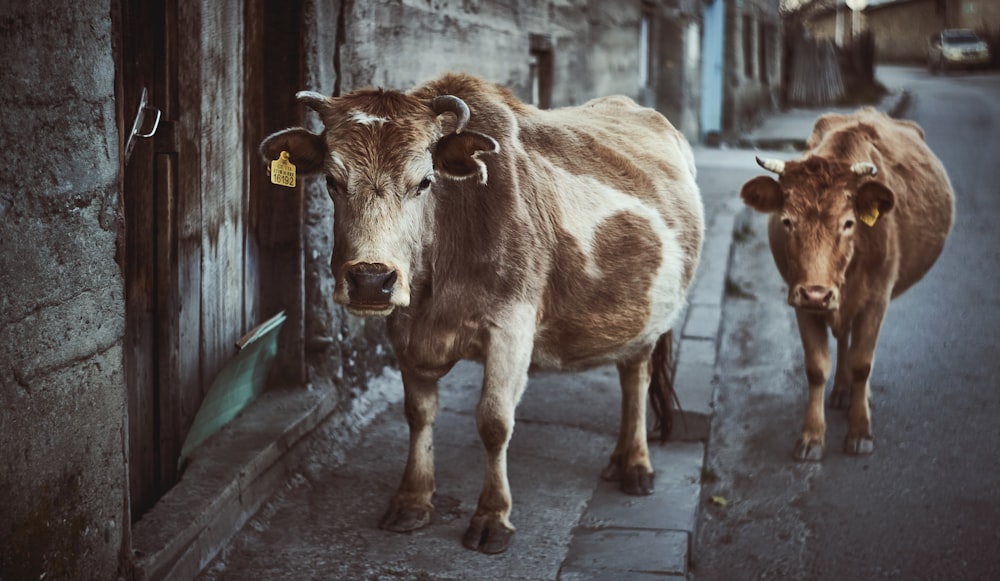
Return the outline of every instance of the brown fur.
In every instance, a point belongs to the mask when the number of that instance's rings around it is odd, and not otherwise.
[[[940,255],[953,221],[954,203],[952,189],[942,164],[924,143],[922,130],[914,122],[893,120],[869,107],[850,115],[825,115],[818,119],[802,160],[787,163],[777,182],[770,178],[758,177],[745,184],[740,196],[752,207],[771,214],[769,225],[770,246],[779,271],[789,286],[789,302],[800,307],[797,312],[810,389],[810,402],[797,450],[799,459],[819,459],[824,441],[825,424],[821,398],[831,368],[825,328],[829,327],[838,341],[838,361],[831,402],[839,407],[850,402],[850,424],[846,447],[850,453],[870,453],[873,445],[868,404],[870,375],[878,333],[888,302],[922,278]],[[861,176],[851,171],[852,163],[873,162],[879,171],[876,176]],[[861,223],[860,214],[872,204],[881,212],[873,227]],[[823,311],[816,300],[829,290],[830,308]]]

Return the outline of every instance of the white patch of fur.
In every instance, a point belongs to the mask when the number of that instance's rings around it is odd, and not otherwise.
[[[374,116],[359,110],[353,110],[348,115],[349,119],[354,122],[363,125],[372,125],[376,124],[380,125],[388,122],[392,119],[386,117]]]

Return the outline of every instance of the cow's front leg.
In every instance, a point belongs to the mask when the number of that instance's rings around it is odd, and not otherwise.
[[[796,313],[804,355],[809,394],[801,435],[795,447],[794,456],[799,460],[820,461],[822,458],[825,436],[824,393],[831,366],[826,322],[822,316],[801,311],[797,309]]]
[[[435,489],[434,474],[433,430],[438,404],[438,375],[424,375],[404,368],[401,373],[404,385],[404,398],[405,414],[410,432],[408,457],[401,483],[380,523],[381,528],[398,532],[405,532],[421,528],[429,523],[433,510],[432,497]]]
[[[490,329],[485,359],[484,380],[481,396],[477,409],[477,427],[486,452],[485,476],[476,511],[463,538],[463,545],[467,548],[493,554],[506,551],[516,530],[509,519],[512,503],[507,471],[507,447],[513,432],[516,407],[525,388],[533,343],[535,314],[533,309],[514,309],[497,320],[505,321],[505,327]]]
[[[622,394],[622,404],[619,436],[608,466],[601,474],[607,480],[618,481],[621,490],[627,494],[638,495],[650,495],[654,490],[654,475],[649,456],[645,420],[646,412],[645,403],[650,380],[650,353],[647,351],[635,359],[617,364]]]
[[[861,311],[852,322],[851,341],[848,358],[851,377],[851,399],[848,415],[848,431],[845,440],[845,452],[858,455],[871,454],[874,450],[874,440],[871,427],[870,408],[870,376],[874,360],[874,354],[881,326],[887,306],[887,301],[870,305]]]

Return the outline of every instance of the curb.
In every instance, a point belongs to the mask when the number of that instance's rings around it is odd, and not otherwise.
[[[681,403],[680,418],[680,429],[673,438],[678,440],[707,442],[709,435],[713,407],[712,403],[715,385],[715,368],[719,345],[718,337],[721,325],[723,301],[736,214],[720,211],[707,226],[701,260],[702,268],[691,291],[686,315],[679,340],[675,381],[678,399]]]

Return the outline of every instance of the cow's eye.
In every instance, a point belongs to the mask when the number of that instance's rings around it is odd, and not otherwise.
[[[419,184],[416,191],[418,195],[422,194],[429,189],[433,182],[430,178],[424,178]]]
[[[854,220],[850,219],[846,220],[843,227],[844,231],[847,231],[852,230],[855,224]]]
[[[787,229],[789,229],[792,227],[792,223],[791,219],[787,217],[783,217],[781,221],[783,226]]]
[[[326,184],[328,189],[331,194],[337,191],[337,183],[335,179],[331,176],[326,176]]]

